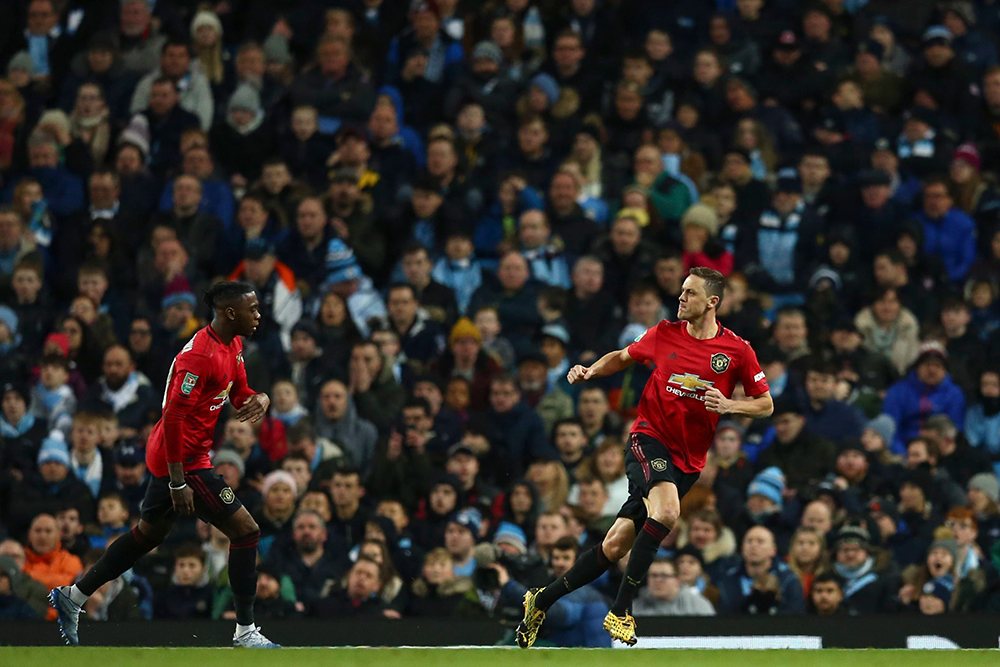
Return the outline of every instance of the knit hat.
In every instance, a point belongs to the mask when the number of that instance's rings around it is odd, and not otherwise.
[[[922,41],[925,48],[932,45],[946,45],[950,46],[953,39],[953,34],[944,25],[937,25],[927,28],[922,37]]]
[[[59,431],[53,430],[44,440],[38,454],[37,463],[39,467],[46,462],[57,462],[69,467],[70,465],[70,454],[63,434]]]
[[[362,274],[352,249],[345,244],[343,240],[336,238],[329,241],[325,261],[325,267],[327,271],[327,277],[325,283],[329,285],[342,283],[361,278]]]
[[[256,113],[260,111],[261,105],[259,93],[253,86],[243,83],[235,90],[228,103],[227,110],[231,112],[237,109],[247,110]]]
[[[882,44],[875,40],[867,40],[860,43],[857,48],[857,54],[867,53],[873,56],[878,60],[881,61],[884,55],[884,48]]]
[[[546,96],[550,105],[554,105],[558,100],[560,96],[560,91],[559,86],[555,79],[551,75],[544,73],[540,73],[531,79],[529,87],[535,86],[539,88]]]
[[[258,237],[247,241],[244,252],[244,258],[253,261],[260,260],[269,255],[274,255],[276,251],[274,244],[262,237]]]
[[[931,595],[941,600],[947,609],[950,603],[954,590],[954,583],[952,575],[944,575],[946,576],[936,578],[925,583],[922,589],[921,595]]]
[[[0,320],[9,330],[12,336],[16,336],[18,332],[19,319],[16,313],[8,306],[0,304]]]
[[[290,333],[293,335],[298,332],[304,333],[312,338],[313,340],[318,342],[320,340],[319,329],[317,323],[310,319],[302,318],[292,328]]]
[[[245,464],[241,456],[235,450],[226,448],[218,450],[212,458],[212,464],[216,467],[224,463],[228,463],[234,465],[238,470],[241,477],[245,475]]]
[[[36,128],[40,128],[55,137],[53,132],[48,132],[47,127],[54,126],[61,130],[66,134],[70,134],[70,121],[68,116],[64,111],[57,109],[50,109],[42,114],[36,124]]]
[[[883,514],[890,518],[894,523],[898,521],[899,514],[897,503],[890,497],[876,497],[871,499],[868,504],[868,509],[871,514]]]
[[[12,57],[8,63],[7,70],[8,75],[13,70],[18,69],[27,71],[30,73],[34,73],[34,65],[33,60],[29,52],[23,50],[18,52]]]
[[[281,35],[272,33],[264,42],[262,47],[266,62],[284,65],[292,64],[293,60],[290,50],[287,38]]]
[[[470,337],[476,340],[476,342],[481,344],[482,340],[482,336],[480,331],[473,321],[466,317],[461,317],[452,328],[448,340],[449,345],[453,344],[461,338]]]
[[[685,555],[693,557],[701,564],[703,569],[705,565],[704,557],[701,550],[689,542],[688,544],[675,551],[674,558],[675,563],[680,557]]]
[[[955,14],[965,23],[967,27],[971,27],[975,25],[976,21],[976,15],[972,3],[967,0],[952,0],[942,4],[939,8],[942,14],[951,13]]]
[[[197,31],[200,27],[207,26],[215,30],[221,37],[223,33],[222,23],[216,14],[210,11],[202,10],[196,13],[192,21],[190,28],[190,34],[193,39],[196,35]]]
[[[0,397],[4,396],[9,392],[13,392],[19,395],[26,405],[30,405],[31,399],[29,389],[25,386],[21,384],[8,382],[3,385],[2,391],[0,391]]]
[[[555,323],[551,323],[543,327],[540,332],[540,337],[547,337],[555,339],[561,342],[564,347],[569,345],[570,341],[570,334],[564,325]]]
[[[835,270],[826,266],[820,266],[813,274],[810,278],[807,286],[811,290],[815,289],[822,281],[829,281],[832,285],[834,291],[839,291],[842,286],[842,279],[839,273]]]
[[[839,548],[843,544],[855,544],[860,546],[866,550],[870,550],[871,546],[871,540],[870,533],[863,526],[849,524],[844,526],[836,533],[835,542],[835,548]]]
[[[886,445],[888,447],[893,441],[896,429],[895,421],[889,415],[881,414],[870,420],[864,428],[870,429],[876,432]]]
[[[925,500],[930,500],[933,495],[934,485],[929,465],[925,463],[919,465],[905,476],[900,486],[908,484],[920,488],[924,496]]]
[[[161,310],[165,310],[174,305],[185,303],[189,304],[194,309],[197,304],[197,300],[195,296],[186,285],[180,284],[171,284],[166,288],[161,303]]]
[[[632,207],[627,207],[619,210],[615,217],[616,220],[623,218],[628,218],[636,221],[641,230],[649,225],[650,219],[648,212],[640,208]]]
[[[928,553],[936,549],[942,549],[946,551],[951,555],[953,562],[958,562],[959,544],[955,538],[936,539],[930,546]]]
[[[892,184],[891,176],[886,172],[882,170],[872,169],[863,169],[858,176],[858,182],[860,187],[879,186],[888,186]]]
[[[128,125],[119,136],[118,141],[119,146],[126,144],[135,146],[142,154],[144,159],[148,158],[150,151],[151,135],[147,118],[144,115],[138,114],[133,116]]]
[[[968,490],[977,490],[981,492],[995,503],[1000,502],[1000,481],[994,473],[988,472],[982,472],[971,477],[967,485]]]
[[[482,523],[482,516],[478,509],[468,507],[452,514],[449,518],[448,522],[457,524],[467,529],[472,533],[474,538],[478,540]]]
[[[681,220],[681,225],[682,229],[689,225],[700,227],[706,230],[709,236],[714,236],[717,234],[719,225],[718,217],[715,209],[705,204],[699,203],[691,206],[683,213]]]
[[[781,508],[783,502],[782,495],[785,489],[785,477],[782,471],[776,466],[771,466],[763,470],[754,477],[747,489],[747,497],[755,495],[760,495],[769,499]]]
[[[981,163],[979,151],[973,143],[965,143],[958,146],[953,156],[952,160],[963,160],[978,172],[981,167]]]
[[[779,172],[775,185],[775,193],[787,193],[802,194],[802,185],[801,180],[796,170],[792,169],[784,169]]]
[[[262,497],[266,498],[268,493],[273,486],[280,483],[286,484],[292,491],[293,495],[297,498],[298,493],[297,489],[297,485],[293,476],[288,472],[284,470],[274,470],[265,476],[262,485]]]
[[[490,60],[498,64],[502,61],[502,52],[498,45],[491,41],[480,41],[475,47],[472,53],[472,59],[474,60],[482,58]]]
[[[440,18],[440,9],[436,0],[411,0],[409,11],[412,13],[425,12],[433,13],[436,17]]]
[[[527,547],[526,538],[523,530],[518,526],[512,523],[504,521],[500,523],[493,538],[493,544],[497,546],[504,544],[512,545],[520,555],[527,553]]]
[[[68,356],[69,348],[69,340],[67,335],[59,332],[54,332],[47,336],[42,349],[50,343],[54,343],[59,346],[62,356]]]
[[[936,358],[946,365],[948,356],[947,351],[940,341],[933,340],[921,342],[918,348],[918,356],[914,365],[919,365],[932,358]]]

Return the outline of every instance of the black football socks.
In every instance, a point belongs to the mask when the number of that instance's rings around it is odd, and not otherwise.
[[[116,578],[132,567],[137,560],[157,546],[159,542],[151,540],[134,527],[130,532],[125,533],[111,544],[97,562],[81,579],[77,584],[77,589],[89,597],[105,583]]]
[[[551,607],[559,598],[594,581],[610,568],[612,564],[603,551],[602,544],[598,543],[595,547],[580,555],[572,567],[561,577],[538,594],[535,601],[536,607],[544,611]]]
[[[611,611],[617,616],[622,617],[631,610],[633,600],[638,587],[646,576],[648,570],[654,559],[660,544],[669,532],[668,528],[651,518],[647,518],[633,545],[624,576],[621,583],[617,597]]]
[[[257,578],[256,565],[257,549],[260,533],[256,531],[250,534],[231,540],[229,554],[229,577],[234,599],[234,606],[238,624],[242,626],[248,626],[253,624],[254,618],[253,608],[256,594]]]

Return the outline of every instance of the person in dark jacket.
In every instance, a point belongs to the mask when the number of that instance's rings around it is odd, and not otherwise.
[[[489,457],[492,465],[486,467],[494,472],[489,481],[504,487],[512,480],[522,475],[530,462],[540,459],[557,459],[558,455],[546,436],[543,421],[523,400],[516,381],[511,376],[499,376],[491,383],[490,408],[484,415],[486,434],[492,448]]]
[[[867,614],[894,611],[893,596],[893,581],[875,570],[875,560],[869,532],[864,527],[857,525],[846,525],[838,531],[833,548],[835,561],[832,569],[842,578],[844,594],[843,606],[853,614]]]
[[[420,577],[413,581],[406,611],[407,616],[429,617],[467,616],[475,609],[481,611],[473,593],[472,579],[465,577],[458,577],[454,574],[452,557],[446,549],[440,547],[432,550],[425,557]]]
[[[952,480],[964,489],[973,475],[994,470],[988,454],[981,448],[971,447],[963,434],[959,432],[954,422],[946,415],[935,415],[925,420],[919,431],[921,436],[933,439],[937,446],[937,466],[948,472]]]
[[[180,107],[180,98],[175,82],[164,76],[153,82],[151,89],[148,108],[138,114],[143,117],[145,128],[149,136],[149,167],[155,174],[162,176],[180,164],[181,159],[180,150],[180,140],[184,130],[201,127],[198,116]]]
[[[46,421],[27,412],[30,401],[30,393],[26,386],[7,382],[2,389],[2,412],[0,412],[0,435],[5,443],[0,451],[0,470],[8,471],[17,470],[23,475],[29,475],[35,470],[37,456],[43,440],[48,432]]]
[[[229,99],[225,121],[214,125],[209,136],[210,142],[221,166],[230,177],[240,177],[246,184],[254,181],[260,176],[263,162],[275,153],[275,143],[272,128],[273,123],[265,120],[265,113],[261,106],[260,94],[251,84],[241,84]]]
[[[151,412],[158,414],[156,392],[148,378],[136,370],[135,365],[127,348],[117,345],[110,348],[105,352],[102,368],[103,374],[89,390],[82,403],[82,409],[94,412],[110,411],[118,417],[119,425],[127,435],[134,435],[149,421]]]
[[[278,570],[271,565],[264,564],[259,566],[255,601],[254,602],[254,616],[255,620],[266,619],[284,619],[297,618],[303,614],[296,603],[281,596],[280,588],[281,575]]]
[[[348,573],[345,586],[328,596],[315,600],[310,606],[310,614],[318,617],[368,615],[382,615],[392,618],[399,618],[399,613],[389,609],[379,594],[386,581],[384,577],[385,568],[366,555],[360,555]]]
[[[508,339],[516,351],[523,351],[531,346],[535,334],[541,323],[541,317],[538,312],[536,285],[529,282],[530,274],[527,260],[518,252],[510,251],[501,258],[497,268],[497,284],[485,283],[473,294],[468,311],[474,313],[486,306],[495,306],[500,320],[503,336]]]
[[[728,570],[716,584],[720,592],[718,608],[720,615],[753,614],[801,614],[805,612],[804,595],[798,578],[787,565],[777,559],[777,552],[773,534],[761,525],[747,531],[743,539],[740,562]]]
[[[923,187],[923,208],[913,218],[923,226],[924,235],[923,252],[940,257],[944,262],[948,277],[952,283],[960,283],[964,280],[976,257],[975,223],[968,215],[955,205],[947,179],[943,177],[932,177],[925,181]]]
[[[289,577],[294,584],[297,599],[307,605],[318,598],[322,591],[338,579],[341,574],[337,558],[326,551],[327,530],[322,517],[314,511],[304,509],[294,518],[292,543],[284,551],[270,554],[270,560],[277,571]],[[345,552],[347,546],[341,545]]]
[[[214,592],[212,587],[202,581],[205,572],[206,558],[205,552],[197,545],[183,545],[174,552],[174,570],[170,586],[155,597],[154,618],[184,620],[196,618],[208,618],[211,610],[212,597]]]
[[[804,411],[806,428],[817,436],[836,441],[851,438],[859,438],[867,421],[864,414],[859,408],[834,398],[837,383],[836,368],[831,362],[815,359],[806,372],[805,387],[809,400],[809,405]],[[827,470],[833,470],[831,464]]]
[[[292,91],[293,102],[297,105],[311,105],[317,109],[321,129],[327,124],[331,132],[342,123],[363,123],[369,118],[375,102],[375,92],[368,81],[368,77],[351,60],[349,44],[342,39],[329,36],[321,39],[316,49],[317,63],[315,68],[299,76]]]
[[[789,488],[799,492],[818,482],[834,470],[837,453],[833,443],[817,434],[809,425],[809,416],[803,416],[803,411],[790,396],[779,402],[775,409],[773,418],[774,428],[774,439],[770,446],[761,453],[757,461],[758,470],[775,465],[785,473]]]
[[[461,483],[455,476],[448,474],[442,474],[435,478],[426,497],[417,508],[417,518],[410,524],[410,529],[418,545],[427,551],[443,545],[445,532],[449,516],[459,507],[458,503]]]
[[[37,455],[38,473],[29,475],[12,485],[9,491],[6,522],[9,529],[14,535],[26,530],[34,517],[42,513],[55,515],[64,507],[74,507],[78,510],[82,523],[92,521],[94,516],[94,502],[88,486],[70,472],[70,454],[62,438],[47,437]]]

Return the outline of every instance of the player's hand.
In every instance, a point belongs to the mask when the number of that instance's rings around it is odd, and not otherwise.
[[[170,495],[175,511],[181,516],[193,514],[195,510],[192,489],[187,485],[180,489],[170,489]]]
[[[576,365],[571,368],[567,374],[567,380],[571,385],[588,380],[592,377],[592,372],[590,368],[580,365]]]
[[[268,396],[263,393],[253,395],[247,399],[237,412],[236,417],[242,422],[250,421],[251,423],[255,423],[261,420],[266,413],[270,404],[270,400]]]
[[[706,392],[706,409],[710,412],[721,415],[728,414],[731,410],[732,401],[728,399],[717,388],[711,387]]]

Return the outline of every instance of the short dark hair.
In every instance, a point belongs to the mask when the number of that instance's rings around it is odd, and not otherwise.
[[[175,82],[171,79],[165,76],[160,76],[153,81],[151,87],[157,85],[167,84],[171,86],[177,92],[177,86]]]
[[[214,309],[219,305],[230,303],[246,294],[254,292],[254,287],[247,283],[238,281],[222,281],[214,284],[205,291],[203,301],[210,309]]]
[[[553,551],[557,550],[562,551],[573,551],[575,555],[579,555],[580,549],[580,545],[575,538],[567,535],[558,539],[552,546],[551,550]]]
[[[415,287],[409,283],[401,282],[396,282],[388,286],[386,293],[387,297],[393,292],[398,290],[405,289],[409,291],[414,299],[419,301]]]
[[[830,375],[835,376],[837,373],[837,368],[833,362],[820,356],[817,356],[809,361],[807,368],[807,373],[812,372],[824,375]]]
[[[199,544],[188,543],[180,546],[174,551],[173,556],[175,561],[184,558],[196,558],[204,566],[206,562],[206,554]]]
[[[407,399],[403,406],[403,409],[410,408],[421,408],[424,412],[425,416],[431,416],[431,409],[429,404],[426,399],[418,397],[412,397]]]
[[[579,427],[586,436],[586,432],[583,424],[580,418],[574,416],[560,419],[554,423],[551,433],[554,439],[560,427],[568,425]]]
[[[174,47],[183,47],[190,56],[191,50],[190,46],[188,42],[177,37],[170,37],[163,45],[161,49],[161,55],[166,53],[167,49]]]
[[[840,577],[834,571],[824,571],[814,576],[812,584],[813,589],[817,584],[824,583],[835,583],[839,588],[843,589],[843,583]]]
[[[359,468],[353,467],[345,467],[332,471],[331,478],[338,476],[344,477],[353,476],[357,476],[359,484],[363,484],[363,477]]]
[[[304,419],[299,421],[287,430],[287,441],[290,443],[297,443],[307,439],[316,441],[316,435],[315,430],[310,422]]]
[[[715,296],[719,298],[716,308],[722,303],[724,292],[725,278],[721,272],[707,267],[695,267],[690,270],[689,275],[695,276],[701,278],[705,281],[705,285],[706,291],[709,297]]]
[[[424,245],[418,242],[411,242],[402,249],[401,257],[405,257],[421,253],[425,254],[430,260],[430,253]]]

